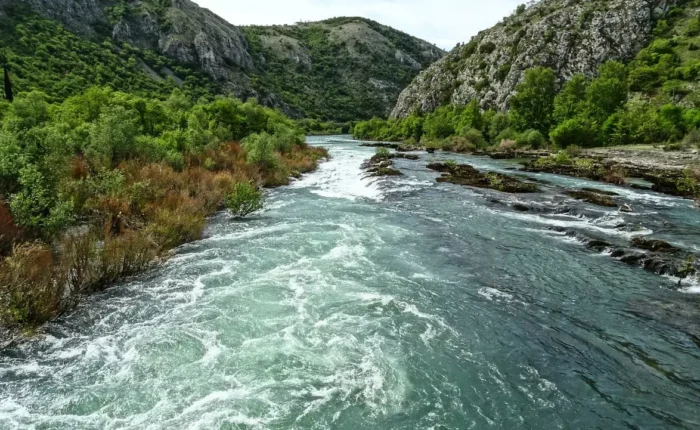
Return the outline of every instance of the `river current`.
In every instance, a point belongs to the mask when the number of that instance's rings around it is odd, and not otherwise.
[[[623,264],[604,253],[592,252],[574,238],[550,227],[567,227],[616,243],[641,234],[700,253],[700,211],[689,201],[644,191],[543,174],[528,174],[541,183],[544,192],[529,196],[516,196],[436,182],[437,173],[425,169],[426,162],[453,158],[482,169],[512,173],[513,162],[421,152],[418,161],[396,160],[402,178],[364,178],[359,165],[375,152],[344,136],[308,139],[331,150],[332,159],[288,187],[268,192],[265,211],[239,222],[222,213],[212,219],[203,240],[181,247],[164,265],[85,300],[75,311],[46,327],[41,335],[0,352],[0,429],[526,429],[700,428],[700,288],[694,280],[683,283]],[[618,192],[634,212],[622,213],[571,200],[560,193],[564,189],[590,186]],[[511,208],[517,201],[540,211],[519,212]]]

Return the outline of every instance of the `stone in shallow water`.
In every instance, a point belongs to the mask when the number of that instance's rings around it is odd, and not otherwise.
[[[532,183],[523,182],[515,178],[498,173],[484,173],[467,164],[456,165],[443,163],[433,163],[427,165],[427,168],[433,170],[443,173],[441,177],[437,178],[437,182],[445,182],[479,188],[491,189],[503,192],[512,193],[533,193],[538,191],[537,186]]]
[[[575,199],[584,201],[588,203],[593,204],[600,206],[607,207],[617,207],[617,205],[612,199],[609,195],[606,195],[595,192],[584,190],[575,190],[571,191],[567,191],[565,194]]]

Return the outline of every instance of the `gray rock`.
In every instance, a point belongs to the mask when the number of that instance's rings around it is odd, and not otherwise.
[[[578,72],[593,77],[601,64],[608,60],[629,61],[648,42],[657,19],[663,16],[675,2],[671,0],[611,0],[604,2],[593,0],[544,0],[529,7],[524,13],[512,16],[488,30],[482,32],[469,43],[457,47],[446,56],[418,75],[402,93],[392,113],[392,117],[406,117],[413,111],[430,112],[447,103],[465,104],[476,98],[483,108],[507,109],[512,95],[527,69],[537,66],[547,66],[554,69],[561,83]]]

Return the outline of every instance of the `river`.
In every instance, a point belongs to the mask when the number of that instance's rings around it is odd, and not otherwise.
[[[435,182],[438,173],[425,169],[426,161],[455,158],[481,169],[510,172],[513,162],[422,153],[419,161],[397,160],[404,177],[363,180],[360,164],[375,152],[346,137],[322,137],[309,142],[328,147],[333,158],[292,185],[268,192],[265,211],[242,222],[221,214],[212,219],[203,240],[181,247],[164,265],[85,300],[75,311],[46,327],[42,335],[0,352],[0,429],[417,429],[700,428],[700,287],[692,280],[676,288],[676,281],[622,263],[603,253],[592,252],[572,237],[549,228],[567,227],[622,242],[636,235],[648,235],[700,253],[700,213],[689,201],[649,192],[542,174],[528,175],[543,181],[545,192],[530,196],[515,196]],[[567,199],[558,190],[591,185],[619,193],[635,210],[627,215]],[[514,201],[541,208],[563,207],[567,210],[518,212],[510,208]]]

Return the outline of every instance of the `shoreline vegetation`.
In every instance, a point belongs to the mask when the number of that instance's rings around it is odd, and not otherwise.
[[[653,183],[656,191],[694,199],[700,199],[700,158],[696,155],[700,149],[700,109],[680,106],[661,93],[649,100],[634,92],[635,64],[629,67],[610,60],[599,68],[599,77],[592,79],[576,74],[557,92],[556,77],[551,69],[539,67],[528,70],[512,99],[509,112],[482,111],[476,99],[464,106],[446,105],[426,115],[414,113],[405,118],[385,119],[376,118],[357,123],[352,131],[355,139],[404,143],[395,147],[402,150],[419,149],[487,155],[497,158],[533,158],[525,170],[577,176],[624,185],[627,178],[641,178]],[[648,160],[628,155],[636,151],[615,151],[609,148],[630,148],[641,144],[647,151],[660,142],[664,151],[657,151]],[[670,165],[663,165],[662,160],[676,160]],[[615,155],[610,157],[606,149]]]
[[[208,216],[227,207],[233,216],[244,216],[262,207],[259,188],[287,185],[291,178],[313,170],[328,154],[325,149],[308,146],[298,125],[278,112],[261,106],[252,100],[244,103],[236,99],[220,97],[194,102],[177,89],[165,100],[146,98],[96,87],[55,104],[39,91],[17,95],[12,103],[0,103],[0,265],[0,321],[5,328],[30,330],[72,309],[84,295],[107,288],[117,280],[144,271],[178,245],[200,238]]]

